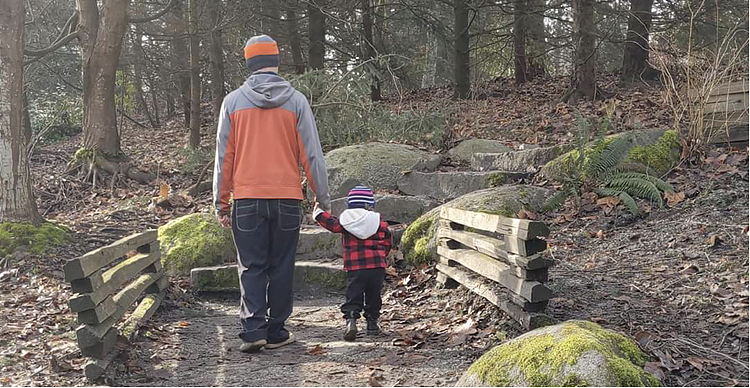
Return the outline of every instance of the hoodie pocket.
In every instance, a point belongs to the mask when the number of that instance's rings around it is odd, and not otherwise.
[[[300,228],[301,220],[300,200],[279,200],[279,228],[283,231],[292,231]]]

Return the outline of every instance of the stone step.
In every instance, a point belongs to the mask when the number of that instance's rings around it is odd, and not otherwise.
[[[406,195],[422,195],[440,201],[452,200],[470,192],[515,182],[520,179],[527,177],[531,174],[524,172],[506,172],[502,171],[482,172],[472,172],[459,171],[455,172],[436,172],[432,173],[408,172],[401,176],[398,181],[398,189]],[[494,154],[481,154],[485,155],[496,155]]]
[[[381,220],[391,223],[407,224],[412,222],[428,211],[440,205],[439,201],[423,196],[405,196],[388,194],[386,195],[375,195],[376,205],[375,211],[381,214]],[[347,207],[347,197],[335,199],[331,202],[332,214],[338,217]]]
[[[344,289],[346,285],[346,274],[341,260],[326,263],[299,261],[295,263],[295,289],[304,286],[315,286],[336,289]],[[239,281],[237,264],[220,266],[193,268],[190,275],[192,289],[197,292],[239,292]]]
[[[300,231],[299,241],[297,251],[297,260],[313,260],[323,258],[338,257],[342,257],[342,238],[340,234],[333,233],[317,225],[303,225]]]
[[[525,150],[500,153],[478,153],[473,156],[471,162],[472,169],[476,171],[490,171],[494,170],[526,172],[531,173],[537,172],[539,168],[560,155],[572,149],[571,145],[558,146],[541,148],[534,148]]]

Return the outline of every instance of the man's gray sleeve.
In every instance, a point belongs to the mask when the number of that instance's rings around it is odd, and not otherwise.
[[[297,108],[298,120],[298,128],[300,139],[300,157],[309,183],[321,208],[325,210],[330,210],[330,197],[328,183],[328,175],[325,160],[320,142],[316,123],[309,104],[306,98],[301,93],[297,93],[299,104]]]

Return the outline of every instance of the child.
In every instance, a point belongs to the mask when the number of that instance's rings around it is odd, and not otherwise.
[[[391,236],[386,222],[380,220],[380,214],[373,211],[375,204],[372,190],[364,186],[358,186],[350,190],[347,198],[348,208],[337,218],[315,206],[313,217],[323,227],[332,232],[343,234],[343,246],[344,268],[347,274],[347,283],[346,302],[340,307],[346,322],[344,337],[345,341],[355,341],[357,333],[357,320],[363,310],[367,325],[367,335],[379,335],[378,320],[382,303],[380,295],[387,265],[386,259],[392,245]]]

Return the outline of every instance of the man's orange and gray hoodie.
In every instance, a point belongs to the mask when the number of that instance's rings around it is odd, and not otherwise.
[[[218,126],[216,155],[213,184],[215,206],[219,215],[227,215],[231,213],[230,198],[239,199],[248,198],[259,199],[303,199],[299,165],[303,167],[309,183],[322,209],[330,209],[330,199],[327,172],[316,125],[310,106],[306,98],[281,77],[272,72],[259,72],[250,76],[241,87],[227,95],[223,102]]]

